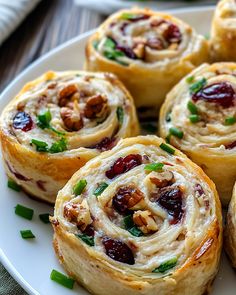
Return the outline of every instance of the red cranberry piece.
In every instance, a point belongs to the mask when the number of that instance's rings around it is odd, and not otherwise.
[[[143,193],[139,190],[137,189],[133,186],[127,186],[119,188],[115,196],[113,197],[112,204],[116,211],[123,215],[127,215],[130,214],[130,210],[129,209],[136,205],[138,203],[143,199]]]
[[[85,234],[89,236],[94,236],[95,234],[94,228],[91,224],[87,226],[83,232]]]
[[[33,127],[33,121],[30,115],[22,111],[23,112],[18,112],[13,119],[13,127],[16,129],[20,129],[25,132],[26,132],[32,129]]]
[[[13,170],[14,169],[10,166],[8,162],[6,162],[8,168],[11,173],[14,174],[15,177],[20,180],[25,181],[29,181],[32,180],[28,178],[18,172]]]
[[[193,95],[193,100],[196,101],[200,99],[205,100],[210,103],[216,103],[221,105],[222,107],[227,108],[234,105],[234,102],[236,98],[236,95],[234,90],[231,84],[227,82],[224,82],[220,83],[216,83],[203,88]]]
[[[182,39],[182,35],[179,29],[176,25],[172,24],[169,24],[166,30],[164,31],[163,36],[168,43],[178,43],[178,44],[180,43]]]
[[[110,237],[104,237],[102,240],[102,242],[105,248],[106,254],[108,256],[112,259],[117,261],[131,265],[132,265],[135,263],[133,254],[130,248],[124,243],[119,240],[108,238]]]
[[[131,154],[123,158],[122,157],[118,158],[115,162],[111,167],[105,174],[107,178],[112,179],[118,175],[122,174],[132,169],[133,168],[142,164],[142,156],[138,154]]]
[[[236,141],[235,141],[227,145],[225,145],[226,150],[227,149],[234,149],[236,146]]]
[[[132,59],[137,59],[137,57],[133,50],[129,47],[120,45],[118,45],[117,44],[116,49],[121,51],[128,57]]]
[[[39,181],[36,181],[36,183],[39,189],[40,189],[45,192],[46,190],[45,186],[46,182],[41,180],[37,180]]]
[[[102,141],[94,146],[93,146],[89,148],[96,149],[97,149],[101,151],[106,151],[111,149],[115,146],[116,142],[116,138],[114,136],[113,138],[105,137]]]
[[[156,201],[159,205],[167,211],[169,215],[173,218],[170,223],[172,224],[176,224],[181,221],[183,215],[182,202],[182,194],[181,190],[177,187],[165,187],[167,188],[160,189],[158,193],[159,197]]]
[[[204,191],[201,185],[200,184],[196,184],[194,188],[194,191],[199,193],[199,194],[201,197],[204,193]]]

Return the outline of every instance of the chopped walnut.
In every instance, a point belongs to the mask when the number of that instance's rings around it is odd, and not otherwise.
[[[77,110],[66,107],[62,107],[61,110],[60,115],[61,113],[61,117],[67,130],[72,131],[77,131],[83,128],[83,120],[80,114]]]
[[[146,234],[151,232],[155,232],[158,230],[158,226],[154,217],[150,211],[148,210],[142,211],[138,210],[140,211],[136,211],[133,215],[133,220],[135,224],[139,227],[142,232]]]
[[[64,217],[70,222],[76,224],[76,226],[80,228],[81,231],[84,231],[88,225],[92,223],[93,220],[92,219],[90,213],[89,207],[86,199],[84,199],[81,204],[73,203],[70,202],[65,205],[64,210]]]
[[[98,94],[88,98],[84,111],[84,116],[87,118],[91,119],[103,117],[107,112],[107,98],[106,98],[100,94]]]
[[[170,171],[165,171],[160,173],[154,172],[153,172],[149,174],[149,178],[152,184],[153,183],[158,188],[162,188],[172,184],[174,180],[174,176],[172,172]]]
[[[76,84],[70,84],[72,85],[68,85],[64,87],[64,88],[60,90],[59,95],[59,101],[58,103],[60,107],[66,106],[68,102],[74,94],[78,92],[78,88]]]
[[[142,59],[144,57],[145,53],[145,45],[143,43],[139,43],[133,50],[136,55],[139,59]]]

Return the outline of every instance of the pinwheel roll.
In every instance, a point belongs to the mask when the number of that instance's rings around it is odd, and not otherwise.
[[[120,138],[138,135],[139,128],[132,98],[122,84],[111,74],[80,72],[48,72],[39,78],[27,84],[15,98],[7,105],[1,116],[1,142],[6,171],[9,177],[18,183],[29,194],[42,200],[54,203],[58,190],[62,188],[71,176],[90,159],[96,156],[102,151],[110,149],[115,145]]]
[[[203,37],[198,35],[191,27],[182,21],[169,15],[149,10],[135,9],[130,10],[123,10],[109,17],[92,36],[88,42],[86,50],[87,59],[86,68],[95,71],[108,71],[117,74],[130,91],[134,98],[136,106],[141,107],[160,107],[168,91],[185,75],[197,66],[208,60],[208,46],[207,42]]]
[[[211,31],[211,39],[210,39],[212,59],[215,61],[236,61],[236,54],[235,56],[236,48],[236,4],[235,0],[222,0],[217,5],[213,19]]]
[[[178,295],[187,294],[200,295],[209,290],[212,281],[217,272],[222,240],[221,212],[219,199],[213,183],[204,172],[183,154],[172,147],[156,136],[141,136],[122,140],[110,151],[105,152],[89,162],[77,172],[59,193],[56,202],[54,215],[52,222],[54,229],[54,246],[60,260],[68,273],[93,294],[110,295],[158,294],[163,295]]]
[[[227,253],[229,256],[232,262],[232,264],[236,269],[236,183],[233,190],[232,198],[230,202],[229,209],[228,209],[226,226],[225,231],[225,246]]]
[[[217,63],[212,65],[203,65],[194,71],[175,86],[167,96],[166,100],[162,107],[160,114],[160,135],[172,144],[183,151],[196,163],[201,166],[206,173],[215,183],[222,201],[224,205],[228,204],[231,197],[233,187],[236,177],[236,75],[236,63]]]

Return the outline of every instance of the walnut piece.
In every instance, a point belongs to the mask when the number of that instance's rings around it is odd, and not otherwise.
[[[68,131],[77,131],[83,128],[83,120],[80,114],[77,110],[66,107],[62,107],[61,110],[60,114],[65,126]]]
[[[86,103],[84,111],[84,116],[89,119],[99,118],[105,116],[105,115],[107,112],[107,98],[101,95],[102,94],[98,94],[91,97],[89,97]]]
[[[155,232],[158,230],[158,226],[154,217],[150,211],[148,210],[142,211],[138,210],[140,211],[136,211],[133,215],[133,220],[135,224],[139,227],[142,232],[146,234],[151,232]]]

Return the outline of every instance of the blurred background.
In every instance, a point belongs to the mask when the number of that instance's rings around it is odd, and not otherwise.
[[[158,0],[154,1],[114,0],[0,0],[0,67],[1,71],[0,80],[0,92],[24,69],[31,63],[39,57],[57,46],[74,37],[91,29],[95,28],[105,19],[107,15],[120,8],[129,7],[136,5],[153,8],[159,10],[164,10],[185,7],[199,6],[215,4],[218,0],[176,0],[168,1]],[[27,294],[23,290],[10,276],[0,263],[0,295],[23,295]]]

